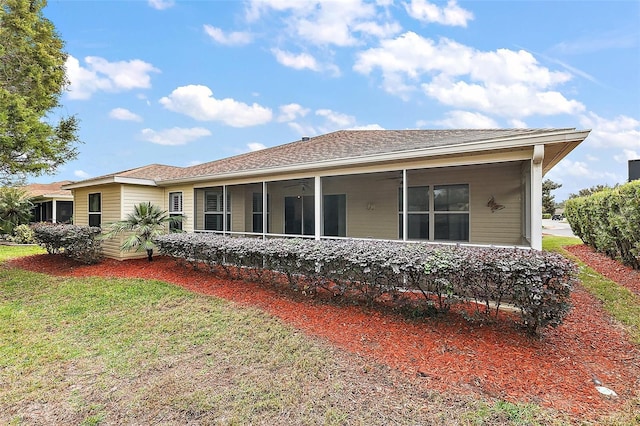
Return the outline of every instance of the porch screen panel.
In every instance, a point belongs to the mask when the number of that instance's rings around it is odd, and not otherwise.
[[[429,204],[429,186],[407,187],[408,201],[408,210],[407,214],[408,226],[408,239],[414,239],[429,240],[429,234],[430,213]],[[403,239],[403,203],[402,188],[399,188],[399,195],[398,199],[399,205],[399,238]]]
[[[263,232],[263,194],[259,192],[254,192],[252,195],[252,232],[260,233]],[[267,193],[267,232],[269,232],[269,222],[268,218],[270,214],[270,198]]]
[[[223,192],[221,188],[220,190],[213,190],[205,191],[204,210],[205,215],[204,226],[204,230],[223,231],[223,222],[225,215],[227,219],[227,230],[231,230],[231,217],[229,208],[230,204],[230,193],[227,194],[226,213],[225,210],[225,204],[223,198]]]
[[[465,184],[459,184],[457,185],[440,185],[434,187],[434,236],[436,240],[461,241],[469,241],[469,185]]]
[[[346,194],[337,194],[335,195],[325,195],[323,198],[323,216],[324,236],[337,236],[342,237],[346,236]]]

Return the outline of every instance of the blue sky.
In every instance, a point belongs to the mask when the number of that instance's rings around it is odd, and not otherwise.
[[[564,127],[592,129],[592,135],[546,176],[564,186],[554,192],[557,202],[585,187],[626,182],[628,160],[640,158],[640,1],[510,1],[344,0],[322,1],[290,0],[204,1],[86,1],[50,0],[43,14],[53,22],[66,45],[69,88],[62,98],[61,114],[80,118],[80,155],[60,168],[57,173],[33,181],[79,180],[153,163],[188,166],[341,129],[406,129]]]

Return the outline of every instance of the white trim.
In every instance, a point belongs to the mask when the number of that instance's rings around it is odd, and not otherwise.
[[[156,181],[152,179],[131,178],[116,176],[101,179],[86,181],[82,181],[61,186],[62,188],[67,190],[100,185],[112,184],[116,183],[123,184],[127,184],[147,186],[152,186],[157,187]]]
[[[315,239],[320,241],[322,234],[322,185],[320,176],[316,175],[314,178],[314,217]]]
[[[534,154],[531,163],[531,228],[530,232],[531,238],[531,248],[538,250],[542,250],[542,184],[543,170],[544,148],[543,144],[534,146]]]

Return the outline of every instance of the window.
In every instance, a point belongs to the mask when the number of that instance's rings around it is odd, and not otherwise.
[[[169,217],[182,216],[183,214],[183,192],[169,192]],[[170,222],[170,231],[182,230],[182,222],[176,222],[178,223]]]
[[[225,213],[227,217],[227,223],[226,230],[230,231],[230,221],[231,217],[230,212],[230,194],[227,192],[227,207],[225,212],[225,204],[223,201],[223,192],[222,189],[216,190],[205,191],[204,214],[205,212],[205,230],[222,231],[224,230],[223,223]]]
[[[411,187],[407,188],[408,198],[408,210],[407,214],[408,226],[408,239],[429,239],[430,232],[430,214],[429,202],[430,198],[429,194],[430,186],[420,186],[418,187]],[[402,188],[399,188],[399,237],[403,239],[403,195]]]
[[[252,232],[263,232],[263,197],[261,192],[254,192],[252,195]],[[269,226],[270,204],[270,198],[267,193],[267,232],[269,232]]]
[[[407,213],[408,227],[408,239],[458,241],[469,241],[469,184],[458,184],[456,185],[443,185],[411,187],[407,188],[408,198],[408,209]],[[403,205],[402,188],[399,188],[399,238],[403,238]]]
[[[89,226],[101,227],[101,193],[91,193],[88,197],[88,210]]]

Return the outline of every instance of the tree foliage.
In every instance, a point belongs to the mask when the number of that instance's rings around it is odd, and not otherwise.
[[[597,192],[603,191],[605,190],[612,189],[612,187],[608,185],[604,184],[599,184],[588,188],[579,190],[578,194],[571,193],[568,198],[571,199],[580,197],[589,196]],[[617,187],[618,185],[614,186]]]
[[[15,228],[22,224],[28,224],[31,218],[31,211],[33,206],[26,191],[18,188],[0,188],[0,232],[10,235],[13,235]]]
[[[542,213],[554,214],[556,206],[554,197],[550,192],[561,187],[562,185],[558,183],[554,182],[547,178],[542,184]]]
[[[15,183],[26,175],[39,175],[55,172],[56,168],[77,156],[76,144],[80,142],[77,136],[78,122],[74,116],[55,119],[52,115],[60,106],[59,100],[68,83],[65,73],[65,62],[68,55],[62,50],[64,43],[56,32],[53,24],[43,16],[42,10],[46,5],[46,0],[0,0],[0,183]]]

